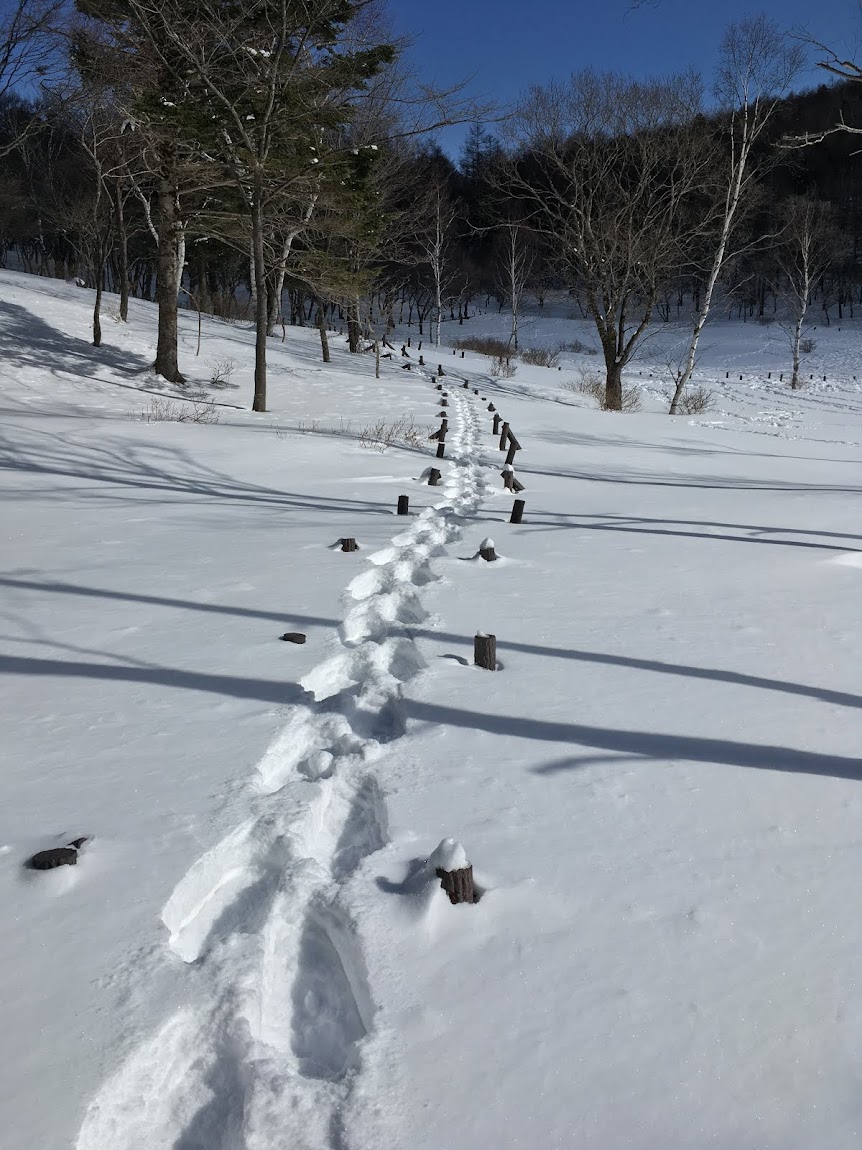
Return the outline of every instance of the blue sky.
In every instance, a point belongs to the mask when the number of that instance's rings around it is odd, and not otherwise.
[[[727,23],[745,15],[763,11],[774,17],[784,28],[806,28],[813,36],[862,62],[862,10],[857,0],[653,0],[632,11],[627,0],[598,0],[593,5],[580,0],[390,0],[397,31],[416,38],[410,55],[424,76],[446,84],[473,75],[472,90],[504,103],[515,99],[529,84],[567,75],[584,66],[613,69],[637,75],[660,74],[695,65],[709,80],[716,60],[717,48]],[[440,143],[456,157],[465,131],[454,127],[441,133]],[[826,77],[813,66],[799,85],[807,87],[822,82]]]

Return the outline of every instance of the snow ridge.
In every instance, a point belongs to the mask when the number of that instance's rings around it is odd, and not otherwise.
[[[179,882],[161,912],[172,952],[189,965],[187,1002],[127,1058],[90,1103],[76,1143],[77,1150],[131,1150],[170,1145],[182,1150],[273,1150],[284,1145],[323,1150],[345,1145],[340,1118],[361,1065],[362,1041],[373,1027],[376,1005],[371,998],[358,931],[341,896],[341,887],[366,857],[387,844],[388,822],[381,770],[389,745],[405,734],[402,687],[426,666],[409,630],[426,619],[420,589],[436,579],[432,561],[461,536],[457,520],[476,511],[487,489],[476,453],[480,425],[468,398],[452,391],[453,424],[443,502],[420,513],[410,527],[396,536],[345,589],[347,608],[339,628],[342,650],[313,669],[302,682],[309,701],[290,707],[284,727],[259,762],[234,829],[195,862]]]

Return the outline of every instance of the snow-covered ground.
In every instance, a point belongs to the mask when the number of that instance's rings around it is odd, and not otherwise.
[[[331,368],[321,366],[315,332],[291,330],[271,347],[270,413],[250,413],[251,332],[207,320],[197,360],[195,317],[183,316],[183,367],[202,384],[217,361],[236,360],[235,386],[217,390],[218,424],[152,421],[166,389],[146,370],[154,349],[154,309],[134,302],[129,326],[107,323],[104,349],[88,346],[89,292],[0,271],[0,396],[2,400],[2,693],[0,1143],[4,1150],[474,1150],[478,1147],[850,1149],[862,1134],[862,995],[856,975],[862,928],[853,908],[862,855],[860,724],[862,417],[862,330],[852,324],[817,329],[809,388],[794,394],[776,382],[788,359],[777,328],[721,322],[709,330],[699,379],[715,391],[712,411],[674,420],[661,413],[660,343],[628,373],[645,398],[641,414],[612,416],[564,385],[596,360],[566,354],[560,371],[519,365],[514,379],[492,380],[483,357],[426,350],[426,371],[350,357],[336,336]],[[426,860],[447,836],[464,845],[483,895],[477,905],[451,907]],[[518,436],[526,516],[512,527],[487,402],[493,402]],[[447,370],[449,430],[441,487],[426,486],[439,398],[429,379],[438,359]],[[525,345],[589,338],[584,323],[535,315],[524,322]],[[41,873],[21,867],[32,852],[88,835],[77,866]],[[412,418],[421,438],[381,453],[361,445],[366,426]],[[478,630],[497,634],[499,671],[471,666]],[[502,333],[506,317],[484,315],[465,329]],[[490,565],[474,556],[489,535],[501,558]],[[395,517],[398,495],[410,495],[411,517]],[[287,630],[307,634],[305,646],[278,641]],[[332,548],[343,536],[357,538],[357,553]]]

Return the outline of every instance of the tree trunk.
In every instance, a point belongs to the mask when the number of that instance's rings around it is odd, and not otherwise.
[[[257,180],[254,188],[251,212],[256,331],[255,346],[255,362],[253,411],[266,412],[267,387],[266,347],[268,324],[268,304],[266,288],[264,243],[264,225],[261,181]]]
[[[120,301],[119,314],[121,322],[127,322],[128,318],[129,292],[129,274],[128,239],[123,207],[122,190],[118,187],[116,191],[115,212],[115,224],[117,243],[117,270]]]
[[[158,266],[156,292],[158,307],[158,326],[156,358],[154,365],[155,372],[173,384],[185,382],[178,368],[178,293],[182,271],[179,240],[182,226],[179,218],[176,187],[168,177],[162,176],[159,181],[158,196]]]
[[[605,409],[612,411],[622,411],[622,369],[620,364],[614,360],[606,365],[607,370],[605,394]]]
[[[793,334],[793,366],[791,384],[791,388],[795,390],[799,388],[800,350],[802,328],[804,317],[804,311],[798,312]]]
[[[100,315],[102,295],[102,286],[104,275],[104,265],[102,264],[95,269],[95,297],[93,317],[93,346],[97,348],[101,346],[102,340],[102,332],[100,319]]]
[[[348,306],[348,333],[349,349],[351,353],[355,353],[359,351],[361,340],[361,327],[359,317],[359,303],[358,299],[352,299]]]
[[[318,299],[317,301],[316,322],[320,337],[322,353],[322,361],[327,364],[331,362],[330,351],[325,322],[324,310],[322,302]]]

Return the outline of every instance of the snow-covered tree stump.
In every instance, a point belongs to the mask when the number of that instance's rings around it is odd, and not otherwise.
[[[488,562],[496,561],[497,557],[494,541],[490,538],[486,538],[481,542],[479,549],[479,554],[482,559]]]
[[[359,549],[355,538],[348,537],[340,539],[342,552],[354,552]]]
[[[472,866],[462,845],[452,838],[443,839],[430,857],[427,865],[441,881],[441,886],[453,905],[464,903],[472,904],[477,901],[474,887]]]
[[[474,639],[474,662],[476,666],[495,672],[497,668],[496,657],[496,636],[479,632]]]

